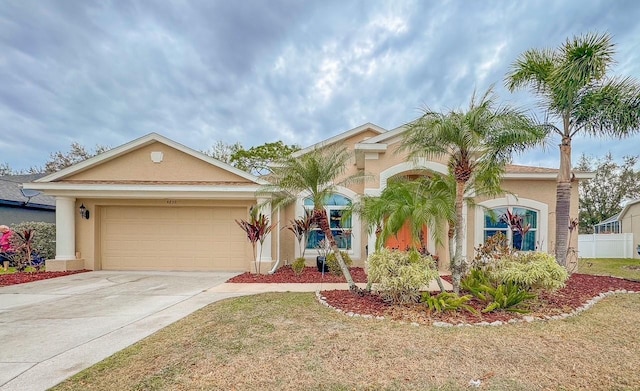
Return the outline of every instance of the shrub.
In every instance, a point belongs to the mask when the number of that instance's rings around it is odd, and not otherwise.
[[[437,276],[437,271],[433,259],[429,256],[424,256],[416,251],[410,251],[408,252],[383,248],[370,256],[369,263],[369,271],[368,275],[370,282],[376,284],[376,288],[380,295],[383,299],[395,303],[405,303],[416,302],[420,297],[420,289],[429,284],[429,282]]]
[[[291,266],[294,273],[298,276],[302,274],[304,270],[306,265],[305,263],[305,259],[306,258],[300,257],[293,262]]]
[[[342,271],[335,255],[335,253],[331,252],[326,257],[325,262],[331,273],[335,275],[342,275]],[[339,251],[346,265],[349,267],[352,265],[352,260],[347,252],[343,251]]]
[[[490,272],[493,278],[498,281],[506,283],[509,282],[517,284],[527,290],[556,290],[564,287],[565,283],[569,276],[565,268],[556,263],[555,258],[549,254],[541,252],[522,252],[504,257],[498,262]]]
[[[490,267],[504,257],[512,255],[515,251],[509,246],[507,238],[502,232],[499,232],[490,237],[482,244],[474,248],[475,252],[475,256],[471,263],[471,268],[485,268]]]
[[[477,311],[472,307],[466,303],[473,297],[469,295],[460,296],[451,292],[442,292],[439,294],[434,296],[427,292],[423,292],[421,301],[427,305],[431,311],[440,312],[449,311],[466,310],[477,315]]]
[[[492,299],[482,311],[484,313],[500,309],[508,311],[524,313],[528,311],[515,308],[516,306],[525,301],[536,297],[536,295],[529,293],[519,285],[511,282],[507,282],[500,284],[487,292]]]
[[[51,259],[55,258],[55,243],[56,231],[55,224],[43,222],[23,222],[14,225],[10,228],[15,232],[23,232],[30,229],[34,230],[34,237],[32,243],[33,250],[40,256],[46,259]]]
[[[527,312],[514,307],[525,301],[536,297],[536,295],[530,293],[524,288],[518,284],[510,281],[504,282],[500,282],[495,280],[489,271],[477,269],[472,269],[470,273],[461,280],[461,287],[475,297],[486,304],[482,312],[486,313],[497,310],[503,310],[515,312]]]

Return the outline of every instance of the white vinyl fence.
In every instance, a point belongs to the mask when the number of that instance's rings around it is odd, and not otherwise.
[[[633,258],[634,254],[633,233],[623,233],[621,234],[587,234],[579,235],[578,242],[578,253],[580,258]]]

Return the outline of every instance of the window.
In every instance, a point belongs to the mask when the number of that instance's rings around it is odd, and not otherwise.
[[[347,250],[351,249],[352,234],[352,221],[350,217],[344,217],[344,210],[351,205],[351,200],[341,195],[333,194],[326,199],[324,204],[332,233],[340,249]],[[312,249],[317,248],[320,241],[326,237],[319,227],[315,227],[310,233],[308,239],[306,249]],[[305,210],[313,210],[313,202],[310,198],[306,198],[303,203]]]
[[[620,221],[611,221],[602,223],[599,224],[594,226],[594,233],[599,234],[608,234],[612,233],[614,234],[621,233],[620,225]]]
[[[503,233],[511,244],[513,248],[528,251],[536,251],[538,226],[538,212],[531,209],[516,207],[508,209],[513,213],[522,216],[524,225],[530,224],[530,228],[523,238],[519,232],[511,230],[505,221],[501,221],[500,217],[506,213],[507,208],[495,208],[490,212],[485,210],[484,217],[484,241],[499,232]]]

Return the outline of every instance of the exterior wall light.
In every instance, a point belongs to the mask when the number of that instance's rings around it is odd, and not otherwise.
[[[90,212],[87,209],[82,203],[81,206],[79,208],[79,212],[82,218],[88,220],[90,216]]]

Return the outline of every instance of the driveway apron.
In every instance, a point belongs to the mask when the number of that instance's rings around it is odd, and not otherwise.
[[[244,294],[239,292],[218,292],[210,290],[238,273],[200,272],[129,272],[95,271],[13,286],[0,287],[0,390],[44,390],[55,385],[69,377],[166,326],[215,301]]]

